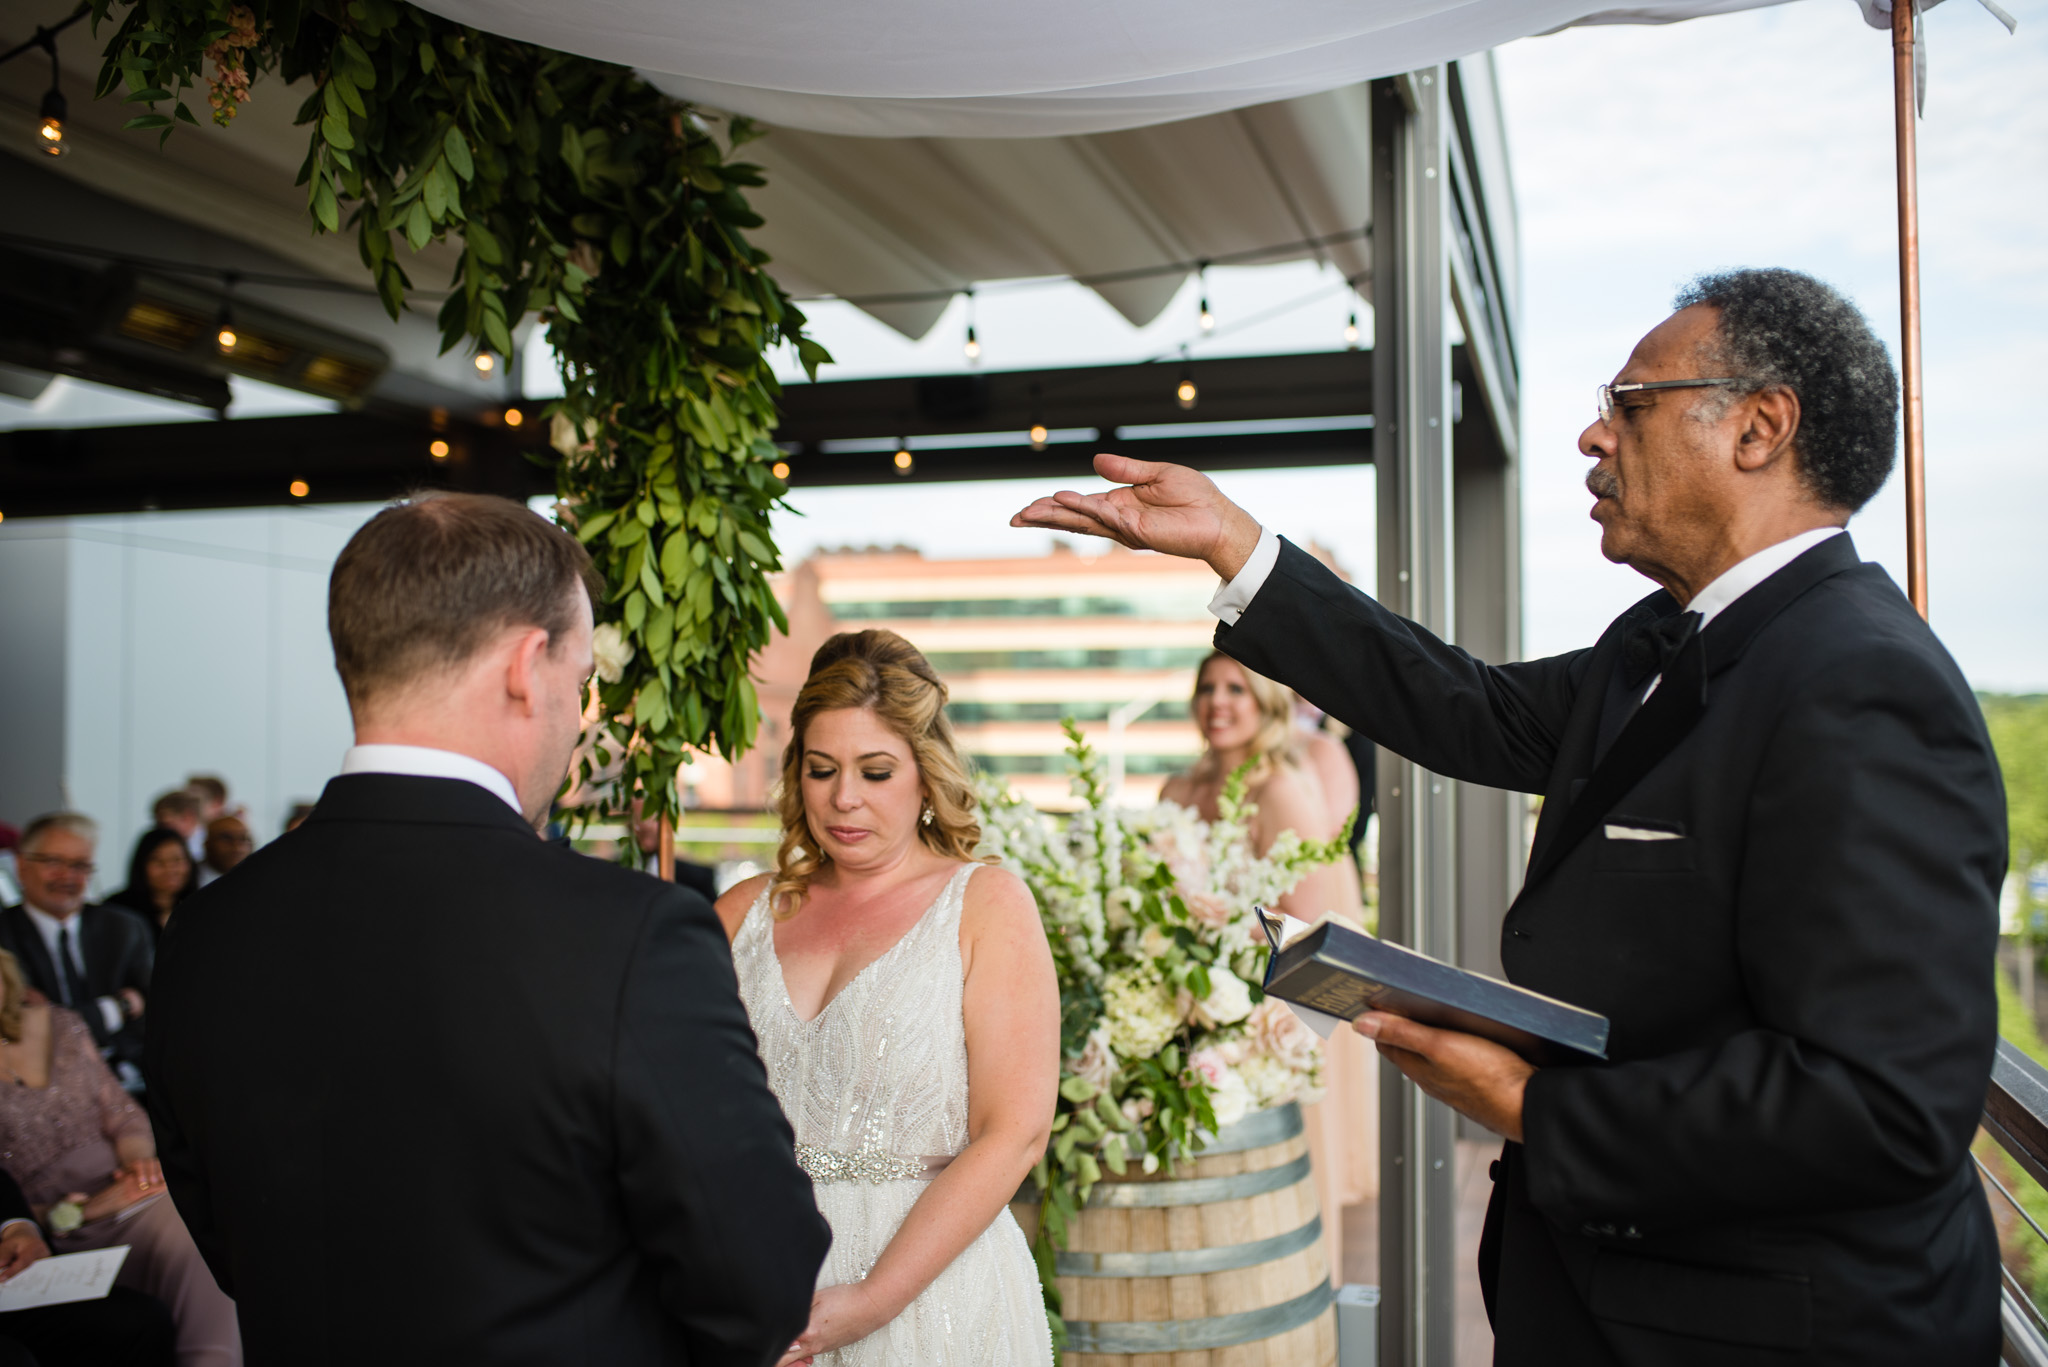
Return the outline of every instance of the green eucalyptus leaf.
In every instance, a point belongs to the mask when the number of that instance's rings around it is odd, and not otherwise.
[[[320,121],[320,130],[322,138],[331,145],[347,150],[352,150],[356,145],[352,134],[345,119],[329,114]]]

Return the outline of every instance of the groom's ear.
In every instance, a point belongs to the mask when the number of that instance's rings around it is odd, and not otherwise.
[[[538,675],[549,645],[549,633],[538,625],[509,630],[510,642],[501,647],[506,695],[527,715],[535,713],[543,702],[543,693]]]

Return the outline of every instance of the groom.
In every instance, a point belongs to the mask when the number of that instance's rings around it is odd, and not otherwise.
[[[551,845],[537,836],[578,736],[599,582],[577,540],[513,501],[474,495],[433,495],[383,510],[352,537],[331,574],[328,624],[357,739],[309,820],[179,907],[159,952],[146,1061],[159,1150],[175,1203],[223,1289],[238,1302],[247,1363],[345,1366],[773,1364],[803,1329],[829,1233],[793,1153],[792,1133],[766,1085],[719,922],[698,894]]]
[[[1501,954],[1511,980],[1611,1017],[1610,1061],[1536,1071],[1496,1044],[1375,1012],[1357,1023],[1421,1088],[1506,1137],[1480,1251],[1481,1277],[1503,1367],[1731,1367],[1735,1364],[1992,1365],[2000,1351],[1998,1243],[1967,1151],[1984,1102],[1996,1031],[1993,959],[2007,838],[2000,775],[1973,695],[1947,653],[1878,566],[1861,562],[1843,527],[1893,465],[1897,387],[1882,347],[1854,306],[1810,277],[1769,269],[1706,278],[1635,349],[1581,440],[1604,553],[1661,584],[1585,650],[1521,664],[1487,665],[1389,612],[1259,525],[1192,470],[1098,456],[1098,472],[1131,488],[1039,500],[1015,519],[1206,560],[1220,575],[1218,646],[1389,748],[1450,778],[1546,795],[1523,890],[1505,919]]]

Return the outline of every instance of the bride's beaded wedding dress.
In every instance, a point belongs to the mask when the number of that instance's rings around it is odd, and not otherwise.
[[[810,1174],[834,1238],[818,1285],[855,1283],[870,1271],[937,1169],[967,1144],[968,1097],[959,928],[972,864],[962,866],[911,930],[842,989],[811,1021],[800,1020],[790,1002],[774,945],[766,891],[749,910],[732,947],[739,988],[754,1027],[770,1084],[795,1130],[799,1160]],[[900,1315],[868,1337],[817,1358],[818,1367],[948,1367],[952,1364],[1051,1367],[1050,1337],[1035,1270],[1022,1232],[1007,1208]]]

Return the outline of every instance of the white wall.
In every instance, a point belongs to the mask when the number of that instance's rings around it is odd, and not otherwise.
[[[316,799],[350,740],[349,716],[332,665],[325,624],[326,583],[334,558],[375,505],[10,520],[0,526],[0,818],[18,824],[50,806],[68,803],[103,824],[101,891],[119,886],[132,840],[147,824],[151,800],[195,772],[219,773],[248,813],[259,842],[276,836],[291,802]]]

